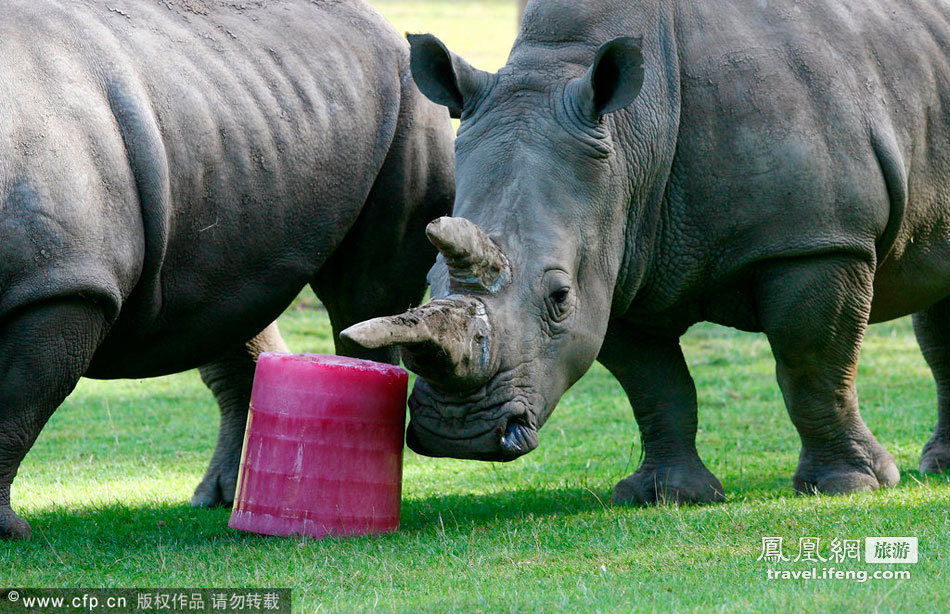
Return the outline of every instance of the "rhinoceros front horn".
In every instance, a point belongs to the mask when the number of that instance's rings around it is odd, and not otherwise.
[[[341,337],[368,349],[400,345],[406,366],[432,383],[445,388],[463,390],[474,388],[484,383],[497,369],[498,353],[495,348],[496,340],[484,304],[477,296],[497,293],[511,282],[511,268],[507,257],[483,230],[464,218],[443,217],[429,224],[426,230],[428,238],[438,249],[448,269],[450,278],[450,297],[435,300],[400,315],[373,319],[355,325],[343,331]]]
[[[465,294],[496,293],[509,284],[511,280],[511,269],[508,259],[502,251],[482,229],[467,219],[451,217],[442,217],[430,223],[426,229],[426,233],[430,241],[440,252],[449,270],[450,278],[450,290],[452,294]]]
[[[400,315],[378,318],[359,323],[343,331],[340,336],[363,347],[372,349],[396,345],[403,347],[403,357],[407,367],[436,385],[455,390],[475,388],[485,382],[495,371],[493,360],[497,356],[490,324],[483,302],[473,298],[464,297],[434,300]]]

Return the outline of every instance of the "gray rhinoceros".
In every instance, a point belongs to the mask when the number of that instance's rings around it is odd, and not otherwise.
[[[677,339],[695,322],[706,321],[766,334],[776,359],[778,381],[803,445],[794,485],[801,492],[841,493],[895,484],[900,475],[891,455],[876,441],[859,414],[854,375],[863,333],[868,323],[914,313],[918,338],[938,384],[939,423],[919,465],[925,473],[950,467],[950,230],[950,9],[944,2],[875,0],[647,0],[531,1],[508,63],[495,75],[474,69],[431,36],[412,36],[412,71],[421,90],[433,100],[463,111],[456,144],[457,218],[442,219],[427,230],[442,256],[430,274],[435,300],[413,312],[352,327],[345,336],[367,347],[402,346],[408,364],[421,375],[411,398],[410,447],[424,454],[495,460],[513,460],[537,446],[537,434],[563,393],[598,359],[618,378],[629,397],[642,434],[645,459],[636,473],[617,484],[615,502],[716,501],[724,489],[701,461],[695,446],[696,392]]]
[[[284,348],[272,322],[307,283],[326,305],[334,330],[419,303],[425,288],[425,274],[437,254],[424,238],[425,223],[450,212],[454,194],[452,128],[446,110],[423,98],[411,80],[408,44],[362,0],[244,2],[171,0],[161,2],[24,0],[4,3],[0,23],[0,466],[0,537],[27,537],[30,527],[10,509],[10,487],[21,461],[50,415],[83,375],[98,378],[148,377],[197,367],[221,404],[222,426],[212,463],[192,502],[202,505],[230,502],[233,495],[254,361],[259,351]],[[392,361],[395,354],[337,344],[339,352]]]

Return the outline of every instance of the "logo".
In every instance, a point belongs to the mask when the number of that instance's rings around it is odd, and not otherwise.
[[[865,542],[865,562],[876,564],[916,564],[918,560],[918,537],[866,537]]]

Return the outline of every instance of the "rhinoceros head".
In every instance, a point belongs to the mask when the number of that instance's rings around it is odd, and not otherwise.
[[[421,91],[434,101],[458,110],[462,120],[456,145],[456,217],[436,219],[426,232],[441,254],[430,273],[433,301],[401,315],[367,321],[343,331],[346,338],[368,348],[400,345],[407,366],[420,376],[410,399],[411,421],[406,438],[411,448],[425,455],[509,461],[537,447],[539,431],[566,390],[588,369],[597,356],[605,334],[624,244],[625,207],[623,194],[629,181],[604,116],[633,102],[644,78],[639,42],[631,37],[611,40],[581,63],[563,57],[558,72],[511,63],[495,75],[478,71],[453,54],[434,36],[410,36],[413,75]]]

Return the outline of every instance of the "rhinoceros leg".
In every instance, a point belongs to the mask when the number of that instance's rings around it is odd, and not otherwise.
[[[920,347],[936,381],[938,398],[938,420],[932,437],[924,447],[919,467],[920,473],[937,473],[950,470],[950,299],[945,299],[930,308],[914,315],[914,328]]]
[[[640,430],[644,452],[643,462],[635,473],[617,484],[612,499],[616,503],[652,504],[660,502],[703,503],[722,501],[724,497],[722,483],[705,467],[695,447],[697,427],[697,404],[695,387],[677,339],[655,337],[630,328],[621,323],[612,323],[608,332],[598,360],[607,367],[622,385],[631,403]]]
[[[30,537],[30,525],[11,510],[10,501],[11,486],[21,462],[51,415],[73,389],[88,366],[106,328],[106,321],[102,309],[97,304],[77,299],[60,299],[22,308],[0,325],[0,539],[25,539]]]
[[[289,352],[279,332],[276,323],[272,324],[243,347],[199,368],[201,378],[214,394],[221,412],[221,420],[217,443],[208,468],[204,477],[196,489],[191,502],[195,507],[207,507],[233,504],[256,360],[261,352]]]
[[[794,482],[797,492],[835,494],[895,485],[899,479],[899,472],[891,456],[877,441],[860,416],[855,381],[860,347],[868,321],[873,290],[873,269],[869,263],[847,258],[778,261],[762,272],[756,298],[760,323],[770,342],[776,362],[777,377],[791,418],[801,437],[802,449]]]

